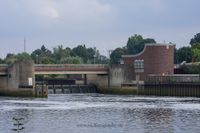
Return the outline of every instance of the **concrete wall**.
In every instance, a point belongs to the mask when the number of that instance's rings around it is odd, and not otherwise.
[[[96,85],[100,88],[109,88],[109,81],[108,80],[109,76],[107,75],[97,75]]]
[[[33,96],[34,94],[34,87],[35,83],[34,72],[34,66],[32,61],[18,61],[8,67],[8,71],[7,69],[8,74],[3,77],[2,75],[0,78],[0,92],[1,90],[3,95],[7,95],[20,96],[20,95],[27,96]],[[32,77],[32,84],[33,86],[30,85],[30,80]]]
[[[4,94],[6,90],[7,86],[8,88],[7,80],[7,76],[0,76],[0,94]]]
[[[32,61],[19,61],[13,64],[14,65],[9,66],[8,71],[8,89],[18,89],[20,85],[21,86],[27,86],[29,85],[29,81],[28,78],[32,78],[32,83],[34,86],[34,66]]]
[[[131,81],[131,67],[133,66],[129,65],[112,65],[111,64],[109,73],[110,75],[110,86],[113,87],[119,87],[123,84],[130,83]]]
[[[94,76],[90,75],[86,77],[88,77],[88,83],[92,83],[96,85],[100,88],[104,89],[115,88],[121,88],[122,84],[130,83],[131,81],[131,70],[132,66],[130,65],[111,65],[109,68],[109,75],[105,74],[106,75],[95,75],[97,76],[93,75]]]

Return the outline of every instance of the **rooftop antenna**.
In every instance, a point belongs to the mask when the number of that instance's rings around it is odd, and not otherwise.
[[[26,37],[24,37],[24,52],[26,52]]]

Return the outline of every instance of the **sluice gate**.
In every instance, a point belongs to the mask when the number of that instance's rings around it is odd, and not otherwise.
[[[91,85],[48,85],[48,94],[63,94],[78,93],[97,93],[97,90],[95,86]]]

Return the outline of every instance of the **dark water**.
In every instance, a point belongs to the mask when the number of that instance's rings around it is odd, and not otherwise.
[[[175,132],[184,133],[200,133],[200,99],[196,98],[191,98],[149,97],[125,96],[117,96],[93,94],[79,94],[81,95],[74,94],[62,95],[49,95],[49,99],[36,99],[10,98],[0,97],[0,133],[14,133],[17,131],[12,131],[14,121],[12,119],[13,117],[20,118],[24,118],[23,122],[25,129],[19,133],[132,133],[147,132],[158,133],[162,132],[171,133]]]

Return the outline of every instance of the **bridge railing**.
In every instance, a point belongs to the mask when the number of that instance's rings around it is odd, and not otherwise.
[[[166,75],[164,76],[160,75],[156,75],[150,74],[152,75],[148,75],[145,80],[146,85],[147,84],[151,84],[154,83],[152,84],[172,83],[200,83],[200,75],[198,74],[184,74],[170,75]]]
[[[35,64],[35,71],[108,71],[108,65],[100,64],[75,64],[77,65],[71,64]]]

